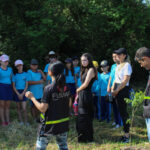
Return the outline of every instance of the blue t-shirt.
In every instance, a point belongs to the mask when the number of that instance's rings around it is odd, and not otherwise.
[[[76,67],[74,67],[75,74],[78,74],[79,76],[80,72],[80,67],[78,66]]]
[[[43,88],[44,88],[43,84],[36,84],[34,85],[29,85],[29,89],[34,95],[36,99],[38,99],[42,98],[43,94]],[[37,81],[42,80],[42,76],[41,73],[37,72],[33,72],[32,70],[28,70],[28,73],[29,81]]]
[[[111,72],[110,75],[111,79],[110,88],[112,86],[115,80],[115,75],[117,64],[113,64],[111,68]]]
[[[48,69],[50,64],[49,62],[48,65],[47,63],[44,69],[44,72],[47,73],[48,73]]]
[[[48,73],[48,70],[50,63],[49,63],[45,66],[44,71],[45,73]],[[47,76],[46,80],[51,82],[49,83],[51,83],[52,81],[51,77],[47,74]]]
[[[25,72],[21,72],[23,73],[17,73],[13,76],[12,80],[15,84],[16,89],[19,90],[24,90],[26,86],[26,82],[28,82],[29,78],[28,79],[28,74]]]
[[[66,75],[66,70],[64,70],[65,80],[66,78],[66,83],[75,83],[75,77],[72,75],[71,70],[68,70],[68,75]]]
[[[101,79],[100,86],[101,92],[101,96],[106,96],[107,94],[107,88],[110,75],[110,72],[106,74],[102,73],[101,74]]]
[[[12,83],[13,73],[12,68],[11,67],[7,67],[6,71],[5,69],[4,71],[0,66],[0,83],[5,84],[11,84]]]
[[[96,96],[99,96],[100,94],[100,88],[101,80],[101,76],[99,72],[98,71],[97,77],[98,75],[98,80],[95,80],[92,86],[92,93],[95,93]]]

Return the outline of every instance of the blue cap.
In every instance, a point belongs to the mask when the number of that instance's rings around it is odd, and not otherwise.
[[[32,59],[30,64],[33,65],[38,65],[38,61],[36,59]]]
[[[109,65],[107,60],[105,60],[101,61],[101,65],[100,63],[101,67],[105,67]]]
[[[74,56],[72,59],[74,60],[79,59],[77,56]]]
[[[71,58],[67,58],[65,61],[65,63],[72,63],[72,59]]]

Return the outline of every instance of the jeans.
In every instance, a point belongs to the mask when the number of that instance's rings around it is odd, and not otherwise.
[[[150,141],[150,118],[146,118],[145,120],[146,120],[147,131],[149,143]]]
[[[56,137],[56,141],[59,148],[59,150],[68,150],[67,141],[67,132],[63,133],[57,135],[53,135]],[[38,137],[37,139],[36,146],[36,150],[46,150],[46,148],[48,144],[49,138],[52,136],[46,136],[42,137]]]
[[[122,119],[120,115],[120,113],[117,107],[117,105],[115,99],[114,99],[112,104],[114,116],[115,123],[121,126],[123,125]]]

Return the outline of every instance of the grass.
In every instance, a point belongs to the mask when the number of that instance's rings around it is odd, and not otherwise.
[[[68,145],[70,150],[150,150],[150,143],[148,143],[146,127],[145,126],[145,122],[142,116],[142,107],[141,105],[141,109],[137,112],[133,126],[131,130],[132,139],[131,143],[127,144],[123,144],[117,141],[120,139],[122,133],[122,129],[112,130],[111,121],[109,124],[105,122],[99,122],[96,120],[94,120],[94,137],[95,141],[93,143],[87,144],[79,144],[77,141],[77,135],[75,127],[75,118],[72,118],[70,122],[70,130],[68,136]],[[29,118],[30,126],[22,126],[18,123],[17,118],[18,118],[16,109],[16,105],[12,102],[11,108],[11,112],[12,124],[7,127],[0,127],[0,150],[34,150],[36,141],[38,125],[35,123],[30,115],[30,110],[29,113]],[[57,146],[53,137],[47,148],[49,150],[57,150]]]

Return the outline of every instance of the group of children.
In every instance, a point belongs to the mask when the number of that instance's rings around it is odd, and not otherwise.
[[[18,113],[20,124],[24,124],[28,125],[28,122],[26,106],[27,99],[25,96],[26,91],[31,91],[34,95],[36,99],[40,102],[43,95],[43,90],[45,85],[51,83],[51,78],[48,74],[48,67],[53,63],[58,61],[56,53],[53,51],[49,51],[49,63],[45,67],[44,72],[38,68],[38,62],[36,59],[32,59],[30,63],[30,69],[26,72],[23,61],[19,59],[14,62],[14,70],[9,65],[9,56],[3,54],[0,58],[1,67],[0,68],[0,115],[2,123],[2,126],[7,126],[10,122],[9,115],[9,111],[10,101],[14,100],[17,103]],[[109,80],[111,76],[115,73],[115,65],[111,66],[111,71],[109,71],[109,65],[107,60],[103,60],[100,64],[101,69],[102,73],[98,72],[98,79],[93,83],[92,90],[93,95],[94,99],[94,117],[100,121],[106,120],[109,124],[111,117],[111,104],[106,98],[109,93],[108,88]],[[73,104],[76,94],[76,88],[81,85],[79,60],[77,56],[72,58],[67,58],[65,61],[65,66],[64,73],[67,85],[70,88],[72,101]],[[34,118],[38,123],[39,120],[39,112],[32,102],[30,100],[31,113]],[[97,61],[93,61],[94,66],[99,70],[99,65]],[[118,127],[122,124],[117,122],[112,124]],[[118,109],[113,105],[113,110]]]
[[[28,90],[32,92],[36,97],[39,100],[39,102],[43,95],[44,82],[46,81],[46,77],[44,73],[40,70],[38,68],[38,62],[36,59],[32,59],[30,65],[30,69],[27,71],[25,71],[24,65],[23,61],[19,59],[14,62],[14,69],[13,69],[7,65],[9,65],[9,56],[8,56],[4,54],[0,58],[1,67],[0,68],[0,115],[2,123],[2,126],[7,126],[10,122],[9,111],[10,103],[12,100],[16,102],[17,103],[18,113],[20,124],[24,124],[28,125],[27,113],[26,106],[27,99],[25,96],[26,91]],[[34,118],[38,119],[39,114],[38,110],[34,107],[33,103],[30,101],[31,108],[31,112]]]

